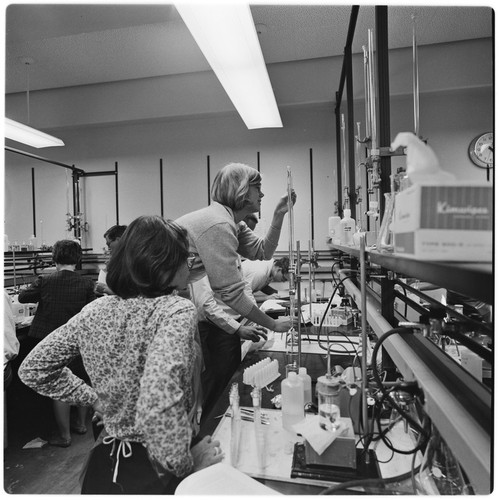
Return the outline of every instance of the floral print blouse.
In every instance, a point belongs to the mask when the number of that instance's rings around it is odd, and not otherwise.
[[[201,352],[198,342],[197,319],[194,305],[188,300],[174,294],[155,298],[140,297],[128,299],[112,296],[102,297],[83,308],[81,312],[46,337],[27,357],[19,369],[19,376],[24,383],[41,394],[60,401],[80,405],[92,405],[98,397],[103,408],[105,429],[109,435],[124,440],[142,442],[154,460],[174,475],[181,477],[192,471],[193,463],[189,449],[193,432],[192,419],[197,410],[194,378],[199,375]],[[93,387],[74,375],[65,365],[79,353],[82,357]]]

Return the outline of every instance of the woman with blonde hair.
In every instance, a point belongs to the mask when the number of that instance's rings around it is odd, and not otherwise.
[[[184,229],[174,223],[157,216],[141,216],[129,225],[112,255],[108,267],[107,281],[114,293],[93,302],[46,338],[30,353],[21,366],[19,376],[24,383],[41,394],[72,404],[92,406],[104,425],[99,444],[92,449],[83,480],[82,494],[171,494],[182,477],[192,472],[221,461],[223,456],[218,447],[219,443],[208,436],[197,442],[201,351],[198,343],[197,318],[193,304],[176,293],[176,288],[185,288],[188,275],[188,245]],[[66,365],[80,353],[91,381],[92,387],[69,371]]]
[[[258,325],[249,333],[238,330],[231,335],[209,322],[199,324],[206,370],[202,378],[205,397],[203,412],[206,416],[241,362],[240,339],[256,341],[265,336],[264,328],[279,332],[287,332],[295,320],[287,318],[273,319],[259,309],[245,292],[245,283],[240,268],[240,257],[252,260],[271,260],[278,243],[284,217],[288,210],[288,195],[281,196],[275,208],[270,228],[263,239],[258,236],[242,222],[247,215],[260,211],[263,194],[261,190],[261,175],[256,169],[242,163],[232,163],[223,167],[214,178],[211,190],[212,201],[211,206],[186,214],[176,221],[188,231],[189,250],[194,257],[188,281],[194,282],[207,274],[213,292],[224,302],[243,317]],[[296,202],[296,194],[292,191],[292,203]]]

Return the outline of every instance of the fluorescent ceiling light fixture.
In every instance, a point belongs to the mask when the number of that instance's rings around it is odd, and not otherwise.
[[[248,129],[282,127],[282,123],[249,6],[239,3],[214,5],[210,1],[203,4],[182,3],[175,6],[220,82],[246,125]]]
[[[60,146],[64,146],[64,142],[57,138],[30,127],[5,117],[5,137],[12,140],[37,148]]]

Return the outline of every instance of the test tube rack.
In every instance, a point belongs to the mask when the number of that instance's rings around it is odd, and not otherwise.
[[[315,326],[317,326],[332,327],[346,326],[354,321],[351,313],[343,307],[334,308],[326,311],[327,305],[321,304],[314,304],[311,316],[311,323]]]
[[[263,388],[275,380],[280,376],[278,361],[276,360],[272,360],[268,357],[246,368],[243,373],[243,383],[255,387]]]

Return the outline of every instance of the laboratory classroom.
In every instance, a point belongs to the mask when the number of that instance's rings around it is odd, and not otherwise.
[[[352,5],[340,2],[237,2],[10,3],[2,11],[5,81],[2,221],[4,225],[4,437],[3,488],[9,494],[160,493],[181,495],[490,494],[494,491],[494,241],[495,11],[490,5],[395,3]],[[133,315],[138,335],[148,339],[148,317],[165,315],[155,328],[168,333],[157,380],[149,362],[104,338],[100,352],[84,344],[78,325],[126,336],[131,324],[108,316],[141,300]],[[164,236],[164,266],[172,266],[169,285],[151,293],[163,271],[149,272],[147,257]],[[136,395],[109,396],[126,410],[113,413],[106,394],[108,383],[137,383]],[[126,252],[139,257],[144,277],[132,292],[124,273],[134,274]],[[108,478],[101,480],[94,449],[110,449]],[[61,371],[81,375],[86,384],[65,394]],[[69,290],[48,296],[42,289],[63,272]],[[85,287],[88,298],[61,313],[67,300]],[[149,248],[143,249],[137,239],[144,227],[154,228]],[[121,379],[116,354],[130,357],[130,372]],[[167,405],[164,422],[144,401]],[[174,323],[170,316],[178,309],[189,321]],[[157,398],[143,386],[161,386]],[[230,203],[243,191],[245,204]],[[36,332],[43,320],[54,327]],[[98,370],[109,364],[108,381]],[[66,336],[59,349],[50,340]],[[178,360],[181,376],[170,367]]]

